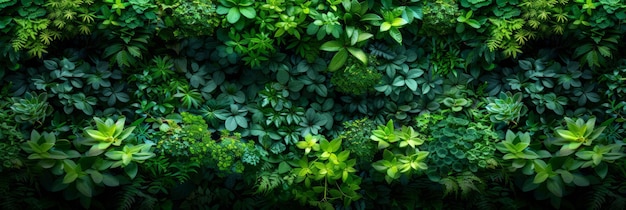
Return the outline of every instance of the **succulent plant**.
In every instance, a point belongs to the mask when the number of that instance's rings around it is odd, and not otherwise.
[[[520,117],[526,113],[528,109],[522,102],[522,94],[520,93],[513,94],[509,92],[501,92],[498,98],[492,98],[494,97],[487,98],[488,102],[489,102],[485,109],[491,113],[490,120],[493,122],[504,122],[508,123],[512,122],[516,125]]]
[[[40,123],[45,120],[46,117],[52,113],[53,109],[47,101],[47,93],[34,94],[27,92],[23,98],[12,98],[13,105],[11,107],[15,115],[15,120],[20,123],[27,122],[34,124],[37,122]]]

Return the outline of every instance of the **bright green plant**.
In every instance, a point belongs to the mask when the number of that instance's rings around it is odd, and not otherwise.
[[[125,128],[125,118],[121,118],[114,122],[113,119],[108,118],[105,120],[94,116],[94,120],[96,124],[96,129],[89,129],[85,130],[86,134],[90,138],[82,143],[86,145],[91,146],[89,151],[87,154],[91,156],[96,156],[101,154],[107,150],[111,145],[116,146],[121,146],[123,141],[127,139],[131,134],[135,128],[134,126],[128,127]]]
[[[238,28],[242,28],[244,22],[239,22],[241,16],[251,19],[255,18],[257,14],[254,5],[254,1],[248,0],[220,0],[220,5],[218,5],[216,12],[221,15],[226,15],[226,20],[231,24],[235,24]]]
[[[335,40],[326,42],[320,46],[321,50],[332,52],[337,52],[330,61],[329,66],[329,71],[335,71],[344,66],[348,59],[348,55],[352,55],[355,58],[360,61],[364,64],[368,64],[367,55],[359,48],[356,46],[360,43],[365,41],[373,37],[373,34],[361,31],[352,27],[346,27],[345,33],[340,38],[340,40]]]
[[[312,35],[316,34],[316,39],[321,40],[327,35],[331,35],[335,38],[339,38],[342,33],[343,33],[343,29],[339,21],[339,17],[335,15],[336,14],[332,12],[324,13],[320,13],[313,10],[310,14],[315,20],[307,26],[307,34]]]
[[[593,141],[599,138],[602,132],[606,127],[602,126],[596,128],[595,123],[597,118],[591,118],[585,122],[583,119],[579,118],[575,120],[571,118],[565,117],[565,121],[567,125],[566,128],[558,129],[556,130],[556,134],[558,138],[554,144],[562,146],[559,152],[559,155],[569,155],[573,153],[582,146],[588,146],[592,145]]]
[[[582,160],[586,160],[581,167],[583,168],[592,167],[598,167],[601,163],[606,162],[611,163],[620,158],[626,156],[621,151],[621,145],[617,144],[612,144],[608,145],[595,145],[591,151],[587,150],[588,151],[579,151],[574,154]],[[603,173],[602,177],[607,176]]]
[[[472,9],[463,15],[459,16],[456,20],[460,23],[464,23],[472,27],[472,28],[479,29],[481,26],[479,21],[475,19],[472,19],[473,13]],[[462,27],[458,27],[460,28],[464,28],[464,26]],[[456,29],[459,30],[461,29]]]
[[[403,38],[400,28],[410,23],[402,15],[405,9],[404,6],[395,7],[390,3],[392,2],[387,0],[382,2],[384,8],[382,11],[382,17],[374,14],[367,16],[367,20],[371,21],[371,24],[375,26],[379,26],[379,32],[388,32],[391,38],[399,44],[402,44]]]
[[[139,144],[135,145],[127,144],[123,140],[127,139],[133,129],[131,128],[124,129],[124,117],[115,122],[109,118],[105,120],[95,117],[96,130],[86,129],[84,137],[76,144],[72,144],[66,139],[57,139],[54,133],[40,133],[34,130],[31,133],[30,140],[22,144],[22,149],[30,154],[27,159],[38,160],[37,167],[43,170],[46,176],[52,176],[47,180],[55,180],[51,183],[47,183],[45,188],[54,192],[64,190],[68,200],[79,199],[84,208],[88,208],[91,204],[91,199],[108,187],[115,187],[129,178],[134,179],[138,172],[138,164],[154,156],[154,154],[150,151],[152,144]],[[115,176],[114,168],[123,166],[123,171],[126,176]],[[80,145],[93,146],[88,150]],[[123,147],[121,151],[116,149]]]
[[[378,142],[378,149],[385,149],[383,152],[383,159],[372,163],[372,167],[377,171],[385,174],[385,179],[389,184],[394,180],[398,179],[403,175],[409,176],[414,173],[418,173],[427,169],[428,167],[425,162],[429,152],[419,150],[418,146],[423,144],[426,139],[425,136],[419,134],[411,127],[403,126],[400,131],[395,129],[392,120],[389,120],[386,126],[378,126],[378,129],[372,131],[371,139]]]
[[[295,144],[300,149],[304,149],[312,152],[304,155],[290,164],[294,167],[291,173],[295,175],[294,184],[300,184],[293,187],[293,191],[296,200],[303,204],[325,208],[332,207],[336,203],[340,203],[347,206],[361,198],[361,195],[357,192],[360,188],[361,178],[355,174],[356,170],[354,167],[356,163],[356,159],[352,158],[349,151],[342,148],[342,139],[336,139],[329,141],[321,136],[306,137],[310,140]]]
[[[523,133],[521,132],[515,133],[512,131],[508,130],[505,137],[505,140],[497,143],[496,148],[497,150],[504,154],[503,159],[505,161],[509,160],[513,161],[509,167],[509,170],[514,171],[518,169],[522,169],[523,173],[528,175],[532,174],[533,164],[533,160],[541,158],[547,158],[551,156],[549,152],[545,150],[541,150],[536,152],[532,150],[528,147],[531,145],[531,137],[529,133]]]
[[[155,156],[156,155],[152,152],[150,150],[152,146],[151,144],[142,144],[138,145],[134,145],[130,146],[126,145],[120,150],[114,150],[106,152],[105,156],[114,161],[110,168],[123,167],[132,180],[137,174],[138,168],[137,163],[142,163],[146,160]]]

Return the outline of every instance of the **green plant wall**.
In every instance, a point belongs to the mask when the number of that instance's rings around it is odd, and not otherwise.
[[[2,209],[32,208],[145,209],[274,209],[279,208],[362,209],[575,209],[622,209],[626,196],[624,146],[626,135],[626,59],[620,49],[624,48],[626,4],[618,0],[381,0],[103,0],[0,0],[0,153],[0,205]]]

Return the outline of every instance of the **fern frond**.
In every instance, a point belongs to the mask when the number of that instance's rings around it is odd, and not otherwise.
[[[550,15],[550,12],[549,12],[545,10],[541,10],[541,12],[540,10],[537,16],[540,20],[544,20],[544,21],[549,19]]]
[[[504,56],[516,58],[519,53],[522,53],[521,48],[521,46],[514,41],[509,41],[504,47],[503,53],[506,55]]]
[[[64,20],[60,19],[54,19],[53,24],[56,28],[61,29],[65,28],[66,24],[66,22]]]
[[[491,38],[486,41],[486,44],[489,50],[493,52],[494,51],[500,47],[500,45],[501,41],[497,39],[493,38]]]
[[[481,184],[483,184],[483,181],[478,177],[473,174],[468,172],[469,173],[464,173],[464,174],[457,177],[457,179],[458,185],[461,190],[462,196],[465,197],[472,192],[481,192],[482,190],[476,185]]]
[[[79,14],[78,17],[81,18],[82,22],[91,23],[93,23],[95,21],[95,17],[96,17],[95,13],[94,13],[84,12],[86,13]]]
[[[89,25],[88,25],[83,24],[79,26],[79,30],[81,34],[86,35],[87,35],[91,34],[91,30]]]
[[[594,210],[598,210],[602,209],[602,207],[606,202],[606,198],[609,191],[608,186],[605,184],[601,184],[593,187],[593,189],[589,192],[590,196],[586,196],[589,198],[588,204],[588,208]]]
[[[453,193],[456,195],[457,195],[459,190],[459,186],[455,180],[449,177],[447,177],[442,179],[438,182],[444,186],[444,197],[451,193]]]
[[[514,36],[515,40],[521,45],[525,44],[526,42],[527,40],[528,42],[528,37],[523,33],[516,33]]]
[[[47,46],[40,42],[36,43],[35,43],[31,46],[29,46],[28,54],[31,56],[36,56],[41,59],[44,53],[48,53],[47,49],[46,51]]]
[[[259,194],[263,194],[265,195],[272,191],[283,184],[283,180],[279,174],[275,172],[269,173],[271,172],[262,172],[257,180],[257,182],[255,186],[256,190],[255,193]]]
[[[120,210],[128,210],[132,209],[133,205],[136,201],[135,199],[138,194],[142,192],[138,189],[136,185],[132,184],[133,185],[127,185],[125,186],[119,191],[117,201],[118,205],[119,205],[117,209]]]
[[[48,31],[43,31],[43,32],[39,34],[39,41],[40,39],[42,43],[46,45],[50,45],[54,38],[53,37],[53,33],[52,35],[51,31],[47,30]]]
[[[27,39],[24,39],[20,37],[17,37],[11,41],[11,45],[14,50],[17,51],[24,49],[26,47],[26,43]]]
[[[567,13],[558,13],[553,16],[556,18],[556,19],[558,23],[563,23],[567,22],[568,18],[567,17]]]
[[[63,17],[68,20],[73,20],[75,18],[76,14],[76,12],[71,10],[65,10],[63,13]]]
[[[151,196],[145,196],[143,200],[140,205],[140,210],[147,210],[158,209],[158,200],[155,198]]]
[[[490,198],[487,197],[482,194],[477,194],[479,195],[475,196],[474,202],[471,202],[474,204],[474,208],[477,209],[486,210],[497,209],[497,207],[492,203]]]
[[[536,29],[542,24],[537,20],[535,19],[529,19],[528,22],[528,24],[531,28]]]

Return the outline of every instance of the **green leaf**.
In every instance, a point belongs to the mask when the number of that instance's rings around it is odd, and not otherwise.
[[[478,29],[482,26],[480,24],[477,20],[471,19],[468,20],[464,23],[466,23],[472,27],[476,29]]]
[[[0,17],[0,29],[4,29],[6,26],[12,22],[12,18],[7,16],[3,17]]]
[[[237,123],[234,116],[232,116],[227,118],[226,119],[225,124],[225,128],[229,131],[234,131],[237,127]]]
[[[337,70],[343,66],[347,60],[348,56],[348,52],[346,49],[342,49],[336,53],[331,60],[328,68],[330,68],[328,70],[332,72]]]
[[[125,167],[124,168],[125,173],[131,178],[129,179],[134,179],[136,176],[138,172],[138,168],[137,164],[133,162],[134,163],[129,164]]]
[[[561,170],[560,171],[561,177],[565,183],[569,183],[573,182],[574,178],[574,176],[569,171]]]
[[[563,191],[562,184],[559,179],[559,181],[552,179],[551,179],[547,181],[547,189],[553,194],[558,197],[562,197],[563,195]]]
[[[291,171],[290,170],[293,168],[286,162],[284,161],[280,163],[277,171],[280,175],[281,174]]]
[[[331,41],[328,41],[321,45],[320,50],[329,51],[333,52],[338,51],[344,48],[343,43],[339,41],[335,40]]]
[[[228,22],[232,24],[236,23],[240,18],[241,14],[238,8],[236,7],[231,7],[228,12],[227,17],[226,17]]]
[[[351,54],[359,60],[364,64],[366,64],[368,63],[367,59],[367,55],[361,49],[353,47],[348,47],[347,49],[350,53]]]
[[[387,22],[383,22],[380,27],[380,31],[382,32],[390,30],[392,25],[390,24],[392,23]]]
[[[607,176],[608,172],[608,164],[603,163],[598,165],[594,168],[595,171],[598,176],[603,179]]]
[[[97,130],[86,130],[86,132],[89,136],[90,137],[94,139],[99,141],[103,141],[103,142],[108,140],[108,137],[104,134],[101,132]]]
[[[556,130],[557,134],[562,138],[569,141],[576,141],[578,138],[575,134],[568,130]]]
[[[382,172],[386,171],[388,167],[384,165],[382,161],[378,161],[373,163],[372,162],[372,167],[377,171]]]
[[[362,33],[360,34],[359,35],[357,41],[357,43],[360,42],[364,41],[371,38],[372,36],[373,38],[373,34],[369,33]]]
[[[391,26],[395,27],[399,27],[404,25],[408,23],[409,22],[402,18],[396,18],[392,21]]]
[[[95,170],[90,170],[89,172],[93,181],[94,181],[94,183],[98,184],[102,183],[102,182],[104,178],[103,176],[99,171]]]
[[[401,44],[402,42],[402,35],[399,29],[397,28],[392,28],[389,32],[390,36],[398,43]]]
[[[383,19],[379,16],[379,15],[371,13],[369,13],[364,15],[363,15],[360,20],[363,21],[379,21]]]
[[[93,190],[91,185],[88,180],[84,179],[79,179],[76,183],[76,189],[82,194],[87,197],[92,197],[92,192]]]
[[[328,151],[331,152],[335,152],[339,150],[341,146],[342,140],[341,138],[337,138],[333,140],[330,143],[330,147]]]
[[[398,173],[398,169],[397,166],[393,165],[395,166],[391,166],[388,170],[387,168],[387,174],[386,172],[387,176],[388,176],[395,179],[396,178],[400,176]]]
[[[289,82],[290,75],[288,71],[283,69],[279,69],[276,75],[278,82],[282,84],[287,84],[288,80]]]
[[[112,187],[119,186],[119,181],[115,176],[108,174],[102,174],[103,178],[102,183],[107,186]]]
[[[549,174],[544,172],[539,172],[541,173],[537,173],[533,181],[533,183],[538,184],[544,182],[549,176]]]
[[[411,88],[411,91],[417,91],[418,86],[417,82],[413,79],[407,79],[406,78],[405,83],[410,90]]]
[[[252,19],[256,17],[256,13],[254,9],[254,7],[241,7],[243,8],[239,8],[240,13],[244,16],[249,19]]]

